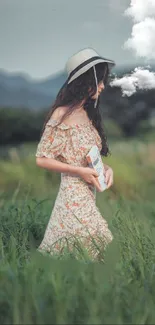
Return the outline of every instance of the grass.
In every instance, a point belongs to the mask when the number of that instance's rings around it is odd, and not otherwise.
[[[112,156],[105,159],[105,163],[111,165],[114,170],[114,185],[110,190],[103,193],[97,193],[97,206],[107,221],[114,237],[113,241],[107,248],[104,261],[92,262],[82,249],[74,252],[71,256],[67,250],[65,255],[54,256],[40,254],[37,249],[43,237],[56,197],[61,175],[40,169],[35,164],[33,145],[30,150],[26,147],[26,151],[17,149],[11,151],[10,158],[1,160],[0,195],[0,324],[135,324],[155,324],[155,318],[155,203],[154,198],[155,182],[154,151],[155,147],[153,141],[143,141],[136,139],[128,142],[122,140],[116,143],[111,142]]]
[[[41,240],[50,214],[51,207],[48,201],[38,201],[28,198],[19,203],[6,200],[1,210],[0,249],[0,257],[1,261],[0,268],[0,323],[23,324],[154,324],[155,318],[154,306],[155,300],[155,226],[154,218],[155,214],[155,204],[143,202],[141,206],[134,202],[120,197],[117,201],[104,201],[104,205],[112,211],[111,218],[107,217],[109,224],[114,236],[114,240],[107,249],[104,263],[93,263],[87,259],[76,260],[76,256],[67,255],[62,257],[43,255],[35,250]]]
[[[105,194],[106,195],[117,198],[120,194],[132,199],[145,198],[146,196],[153,199],[153,191],[155,183],[155,167],[154,163],[155,159],[155,149],[154,140],[149,141],[145,137],[143,141],[138,139],[133,139],[127,142],[122,139],[116,142],[116,141],[111,140],[110,147],[112,154],[110,157],[103,158],[103,162],[112,166],[114,173],[114,185],[112,189]],[[17,148],[7,148],[6,158],[0,159],[0,168],[1,172],[0,183],[0,191],[12,195],[16,190],[16,195],[21,196],[25,195],[25,190],[29,190],[32,196],[37,196],[38,198],[47,197],[55,198],[57,193],[60,181],[60,174],[38,168],[35,162],[35,156],[36,144],[32,145],[25,144]]]

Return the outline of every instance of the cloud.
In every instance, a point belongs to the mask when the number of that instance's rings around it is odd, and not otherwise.
[[[132,50],[137,57],[142,57],[147,59],[145,60],[155,59],[155,0],[131,0],[129,8],[125,9],[124,15],[131,17],[134,22],[132,28],[131,36],[124,44],[123,48],[128,50]],[[126,75],[122,78],[116,78],[111,82],[110,86],[117,86],[121,87],[123,96],[130,96],[135,93],[139,89],[155,89],[155,73],[143,68],[139,67],[134,70],[130,75]]]
[[[144,20],[147,17],[151,17],[155,16],[155,0],[131,0],[130,7],[125,10],[124,15],[131,17],[135,22],[139,22]]]
[[[133,51],[137,57],[143,57],[147,59],[155,59],[155,19],[148,17],[145,20],[135,24],[133,25],[131,37],[125,42],[124,47],[126,49],[134,50]]]
[[[155,0],[131,0],[129,8],[125,9],[124,15],[127,16],[131,17],[134,22],[132,29],[131,36],[124,44],[124,49],[128,49],[133,50],[134,54],[139,57],[143,57],[147,59],[155,59]]]
[[[143,68],[139,67],[137,68],[135,68],[133,72],[129,75],[125,75],[124,77],[119,79],[120,78],[115,77],[115,78],[110,84],[112,87],[115,86],[121,87],[123,97],[126,96],[130,96],[135,93],[138,89],[151,89],[155,88],[155,73]]]

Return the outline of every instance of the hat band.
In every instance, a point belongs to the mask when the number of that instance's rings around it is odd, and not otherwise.
[[[98,56],[94,56],[96,57],[93,57],[89,59],[82,63],[71,72],[68,78],[68,82],[69,80],[75,73],[88,64],[99,59],[105,60],[105,63],[107,59],[103,59],[105,58]]]

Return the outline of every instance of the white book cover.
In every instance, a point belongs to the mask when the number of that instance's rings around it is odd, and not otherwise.
[[[99,173],[98,180],[103,191],[107,189],[107,184],[105,182],[104,170],[104,166],[102,160],[99,150],[99,149],[96,144],[95,146],[94,144],[86,156],[86,158],[88,162],[89,167],[93,168],[97,171],[98,175]]]

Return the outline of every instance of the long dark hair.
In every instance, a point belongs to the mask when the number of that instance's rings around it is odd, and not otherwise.
[[[102,140],[102,148],[100,154],[104,156],[108,156],[108,154],[111,154],[108,147],[107,140],[104,129],[102,117],[99,109],[100,105],[100,97],[98,98],[98,102],[96,108],[94,108],[95,99],[90,98],[95,95],[97,90],[96,85],[94,74],[93,67],[86,72],[78,77],[69,84],[68,83],[69,77],[66,81],[58,93],[55,101],[45,120],[42,131],[42,134],[48,121],[57,107],[64,106],[68,106],[68,110],[62,117],[57,125],[61,124],[65,118],[71,114],[84,99],[85,101],[83,107],[92,123],[98,132]],[[99,63],[95,65],[98,84],[103,81],[105,87],[107,85],[109,73],[108,63]],[[91,94],[90,92],[91,89]]]

